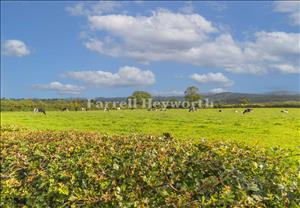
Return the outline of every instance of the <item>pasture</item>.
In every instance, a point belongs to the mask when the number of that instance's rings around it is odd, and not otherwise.
[[[289,113],[282,113],[280,108],[259,108],[248,114],[235,113],[236,110],[240,111],[244,109],[224,109],[220,113],[218,109],[201,109],[196,112],[188,112],[188,110],[169,110],[165,112],[157,111],[149,112],[145,109],[112,111],[107,112],[101,111],[73,112],[68,112],[48,111],[46,116],[41,114],[35,114],[32,112],[1,112],[1,125],[15,125],[32,130],[65,130],[96,131],[103,135],[123,135],[123,136],[135,134],[142,135],[152,135],[157,136],[165,133],[169,133],[177,139],[191,140],[197,140],[202,139],[222,141],[236,141],[251,145],[255,145],[267,147],[279,146],[286,148],[294,148],[300,145],[300,109],[289,109]]]
[[[70,112],[46,111],[47,115],[30,112],[1,112],[1,137],[2,143],[0,163],[1,167],[1,196],[0,207],[148,207],[298,207],[300,203],[299,147],[300,109],[289,109],[287,114],[277,108],[267,109],[260,108],[243,115],[240,109],[208,109],[191,112],[184,110],[153,111],[137,110]],[[284,148],[270,148],[278,145]]]

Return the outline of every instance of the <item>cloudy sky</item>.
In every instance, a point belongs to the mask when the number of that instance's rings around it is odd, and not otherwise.
[[[292,2],[186,2],[153,2],[134,1],[130,2],[80,2],[1,2],[1,96],[17,98],[28,97],[46,98],[59,97],[92,97],[101,96],[110,97],[130,95],[133,90],[145,90],[156,95],[181,95],[186,87],[193,85],[198,86],[201,92],[219,93],[224,91],[235,92],[262,93],[277,91],[299,91],[300,55],[300,2]]]

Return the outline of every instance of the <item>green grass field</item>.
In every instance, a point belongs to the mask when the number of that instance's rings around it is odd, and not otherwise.
[[[1,112],[1,125],[15,125],[35,130],[62,130],[73,129],[83,131],[96,131],[106,135],[125,135],[134,134],[161,135],[167,132],[179,139],[202,139],[226,141],[237,141],[252,145],[269,146],[279,146],[287,148],[294,148],[300,145],[300,109],[289,109],[289,114],[281,113],[279,108],[263,108],[259,109],[254,109],[254,112],[247,114],[235,113],[233,109],[223,109],[222,113],[215,109],[211,109],[199,110],[198,112],[190,113],[186,110],[171,110],[164,112],[149,112],[145,110],[126,110],[105,112],[101,111],[75,112],[47,112],[47,116],[30,112]]]
[[[259,108],[248,114],[234,113],[235,109],[223,109],[223,113],[216,109],[206,109],[191,113],[186,110],[175,110],[151,112],[144,110],[65,112],[49,111],[46,115],[29,112],[1,112],[1,170],[0,195],[4,198],[0,202],[0,207],[8,208],[13,207],[300,207],[300,177],[299,156],[300,136],[300,109],[289,109],[289,114],[281,113],[279,108]],[[284,148],[270,148],[278,145]],[[235,142],[218,142],[220,141],[237,141]],[[170,133],[172,137],[163,133]]]

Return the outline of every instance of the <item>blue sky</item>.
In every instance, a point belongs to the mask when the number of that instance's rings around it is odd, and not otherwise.
[[[1,1],[1,96],[13,98],[38,98],[93,97],[102,96],[106,97],[127,96],[135,90],[145,90],[156,95],[181,95],[188,86],[197,85],[201,92],[221,92],[225,91],[236,92],[261,93],[276,91],[299,91],[300,53],[300,4],[296,2],[179,2],[155,1],[147,2],[139,1],[123,2],[5,2]]]

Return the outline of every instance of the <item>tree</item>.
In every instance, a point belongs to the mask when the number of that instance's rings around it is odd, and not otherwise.
[[[248,98],[244,98],[240,100],[240,104],[243,106],[248,105],[250,101]]]
[[[127,98],[130,99],[136,99],[136,101],[137,105],[141,105],[143,104],[143,100],[147,100],[151,98],[152,98],[151,94],[147,92],[143,91],[136,91],[129,97]]]
[[[193,102],[198,101],[201,97],[201,95],[199,93],[199,89],[197,87],[193,86],[190,87],[188,87],[185,91],[184,93],[185,97],[184,95],[185,100],[189,102]]]

